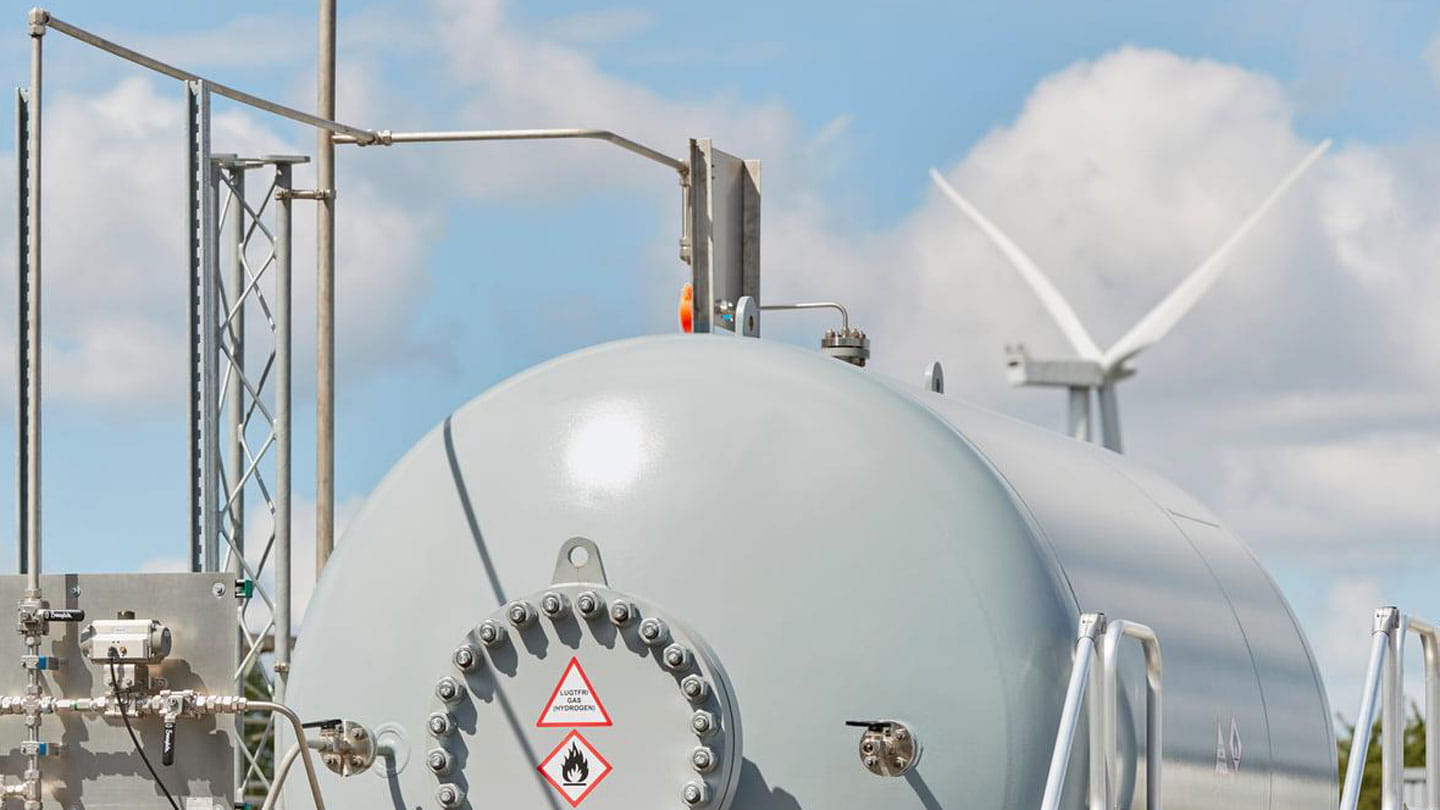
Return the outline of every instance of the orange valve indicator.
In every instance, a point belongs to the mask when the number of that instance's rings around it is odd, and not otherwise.
[[[692,283],[686,283],[682,289],[678,310],[679,323],[683,332],[692,334],[694,326],[694,291]]]

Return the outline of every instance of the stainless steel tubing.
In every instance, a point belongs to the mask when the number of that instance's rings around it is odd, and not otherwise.
[[[1102,665],[1105,707],[1102,720],[1105,741],[1103,752],[1108,760],[1117,751],[1118,703],[1118,643],[1127,636],[1141,643],[1146,665],[1147,696],[1146,707],[1146,810],[1161,810],[1161,783],[1163,763],[1162,714],[1163,700],[1162,685],[1163,665],[1159,642],[1153,630],[1146,625],[1124,620],[1113,620],[1108,625],[1104,637]],[[1107,787],[1119,784],[1118,763],[1113,763],[1106,770]]]
[[[844,306],[836,302],[820,301],[822,302],[802,302],[782,304],[767,304],[760,307],[761,311],[790,310],[800,310],[826,308],[835,309],[841,314],[842,322],[842,328],[848,330],[849,326],[848,312]]]
[[[251,701],[247,703],[247,710],[264,711],[280,714],[290,721],[296,740],[302,744],[306,739],[305,730],[301,721],[294,711],[281,704],[263,701]],[[307,746],[300,744],[300,754],[306,771],[316,810],[326,810],[312,757]]]
[[[333,139],[336,144],[387,145],[406,143],[570,139],[589,139],[602,140],[671,168],[683,174],[688,172],[688,163],[608,130],[569,128],[561,129],[488,130],[459,131],[377,132],[374,140],[362,140],[351,135],[337,134]]]
[[[31,17],[38,15],[42,25],[54,29],[75,39],[172,78],[184,81],[200,80],[200,76],[193,74],[130,49],[63,21],[42,9],[34,9]],[[371,143],[378,137],[377,133],[314,115],[249,94],[222,84],[206,81],[210,91],[238,102],[302,123],[355,138],[357,143]]]

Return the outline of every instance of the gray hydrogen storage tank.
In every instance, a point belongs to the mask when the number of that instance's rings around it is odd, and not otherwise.
[[[322,773],[331,806],[364,810],[483,807],[607,810],[696,806],[765,810],[1038,808],[1065,691],[1079,613],[1095,611],[1151,625],[1164,652],[1164,805],[1171,810],[1332,807],[1336,799],[1336,750],[1325,694],[1305,639],[1285,600],[1245,546],[1186,494],[1117,455],[779,342],[707,336],[641,338],[590,348],[521,373],[464,406],[422,440],[386,477],[345,532],[308,608],[287,697],[306,719],[345,716],[368,725],[389,753],[371,774],[345,779]],[[1123,651],[1120,807],[1144,806],[1144,679],[1138,648]],[[847,722],[894,721],[914,739],[896,778],[858,749],[868,732]],[[1079,735],[1065,806],[1084,804],[1085,734]]]

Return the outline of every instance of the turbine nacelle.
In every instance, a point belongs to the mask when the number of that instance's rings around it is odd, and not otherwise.
[[[1136,370],[1124,362],[1117,369],[1108,369],[1099,361],[1073,357],[1044,358],[1032,356],[1023,344],[1005,347],[1006,372],[1009,383],[1014,387],[1033,386],[1094,389],[1108,382],[1132,377]]]

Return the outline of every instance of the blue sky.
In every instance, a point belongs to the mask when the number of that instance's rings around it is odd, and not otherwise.
[[[1045,425],[1060,424],[1060,396],[1004,387],[999,347],[1020,339],[1044,351],[1064,348],[1057,331],[991,248],[936,198],[924,174],[938,166],[1037,258],[1103,343],[1113,340],[1200,259],[1314,141],[1333,136],[1337,147],[1235,257],[1236,268],[1121,389],[1130,452],[1205,499],[1255,545],[1300,611],[1347,713],[1371,602],[1397,601],[1419,612],[1440,613],[1429,585],[1440,566],[1440,446],[1440,336],[1413,304],[1434,298],[1435,178],[1440,12],[1427,2],[897,3],[841,9],[823,3],[625,4],[438,0],[411,4],[341,2],[341,119],[379,129],[604,126],[680,154],[686,136],[713,136],[723,149],[765,161],[767,288],[780,297],[842,297],[876,340],[876,368],[904,376],[941,357],[953,392]],[[341,351],[337,494],[347,515],[416,437],[492,382],[553,355],[606,339],[670,330],[683,267],[676,258],[675,180],[664,170],[596,143],[343,149],[341,157]],[[51,34],[48,46],[47,324],[56,359],[46,414],[46,568],[118,571],[164,564],[185,554],[184,378],[174,339],[184,333],[178,86]],[[284,2],[100,4],[56,2],[56,15],[232,85],[305,106],[312,98],[314,23],[308,9]],[[217,102],[217,151],[311,151],[313,140],[303,129]],[[308,325],[298,322],[296,495],[308,501],[312,473]],[[26,36],[17,10],[0,65],[17,85],[26,77]],[[771,334],[808,345],[825,322],[800,315]],[[297,311],[305,312],[310,241],[297,244]]]

